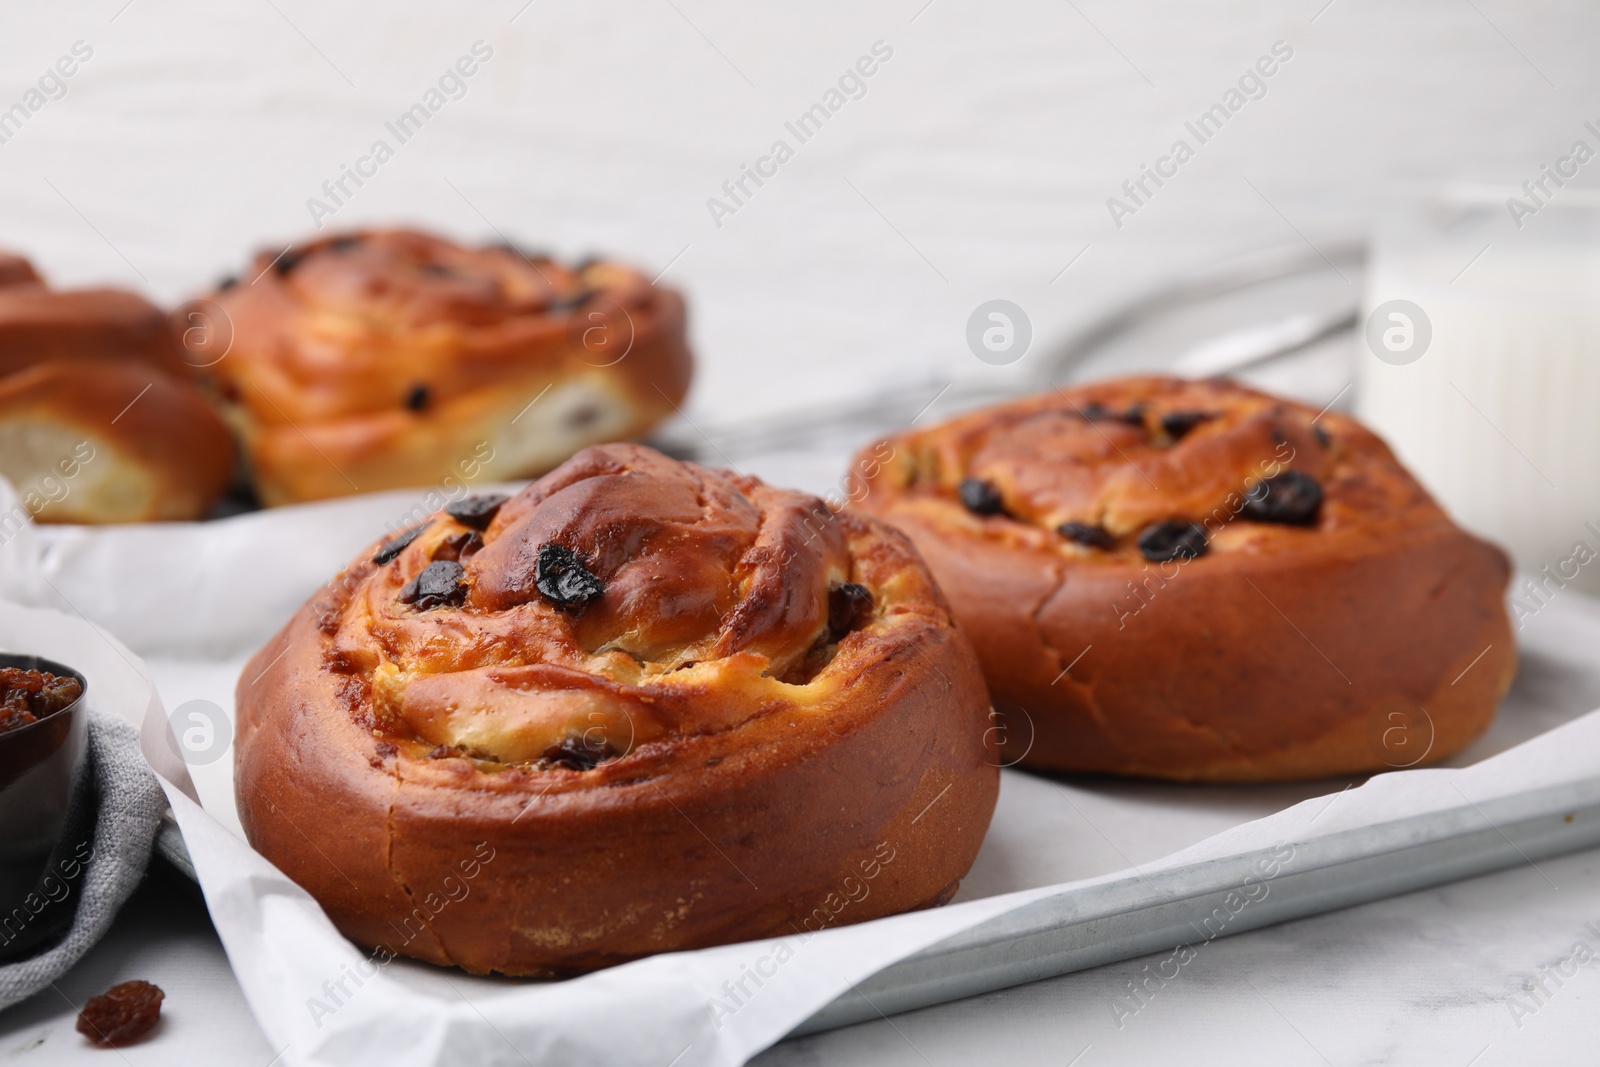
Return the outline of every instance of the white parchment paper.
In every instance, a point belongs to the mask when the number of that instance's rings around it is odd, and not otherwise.
[[[186,767],[165,716],[191,700],[209,700],[228,713],[239,664],[325,577],[414,507],[421,494],[386,495],[266,512],[216,523],[98,530],[26,528],[0,547],[0,647],[52,656],[86,671],[95,700],[143,726],[146,752],[164,780],[216,925],[247,999],[283,1063],[408,1065],[597,1062],[652,1066],[742,1063],[829,1001],[888,964],[995,915],[1052,893],[1073,893],[1136,865],[1144,871],[1252,851],[1600,774],[1600,713],[1600,674],[1591,651],[1600,646],[1600,606],[1564,590],[1541,607],[1522,633],[1523,672],[1494,729],[1449,769],[1394,772],[1353,788],[1349,781],[1223,789],[1108,781],[1062,781],[1007,770],[994,824],[957,903],[940,909],[773,941],[659,956],[563,983],[485,979],[363,952],[337,934],[316,903],[244,843],[233,812],[230,757]]]

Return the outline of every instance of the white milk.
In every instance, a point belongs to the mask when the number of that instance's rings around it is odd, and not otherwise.
[[[1459,522],[1508,549],[1520,569],[1536,576],[1538,591],[1519,590],[1524,606],[1536,609],[1564,585],[1600,593],[1600,196],[1569,188],[1560,190],[1518,229],[1504,200],[1513,190],[1441,197],[1387,228],[1375,246],[1362,322],[1367,332],[1357,351],[1357,412],[1395,451]],[[1421,313],[1384,306],[1392,300],[1410,301]],[[1416,342],[1431,325],[1431,342],[1416,356]]]

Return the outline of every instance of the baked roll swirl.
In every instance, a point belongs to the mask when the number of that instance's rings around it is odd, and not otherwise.
[[[1503,552],[1457,528],[1381,441],[1355,421],[1229,383],[1149,377],[1104,382],[1010,403],[892,438],[893,461],[869,465],[862,507],[904,530],[921,551],[978,652],[1005,729],[1006,758],[1044,769],[1218,781],[1290,779],[1384,770],[1438,760],[1462,748],[1486,728],[1515,671],[1515,647],[1502,598],[1510,572]]]
[[[233,473],[235,449],[227,429],[202,392],[190,380],[170,336],[166,313],[136,293],[113,289],[58,290],[49,287],[25,258],[0,252],[0,471],[17,489],[20,502],[0,518],[0,527],[12,533],[28,516],[40,522],[98,523],[198,519],[227,488]]]
[[[513,498],[469,497],[365,555],[313,597],[243,671],[237,693],[236,781],[239,811],[251,844],[314,895],[343,932],[361,944],[478,973],[555,974],[585,971],[651,953],[806,931],[945,902],[974,859],[996,801],[998,774],[985,691],[975,657],[917,556],[902,536],[872,518],[830,511],[816,498],[670,459],[640,445],[590,447]]]
[[[166,313],[138,293],[112,288],[56,289],[49,286],[26,258],[0,251],[0,375],[52,361],[91,359],[140,363],[170,374],[182,374],[184,369],[169,335]]]
[[[691,367],[682,298],[631,268],[602,260],[569,265],[507,246],[468,248],[426,234],[397,230],[351,233],[258,254],[246,273],[181,311],[175,325],[191,338],[192,360],[216,388],[245,444],[259,496],[270,505],[386,489],[437,484],[447,479],[504,480],[541,474],[588,444],[641,434],[674,409],[687,390]]]

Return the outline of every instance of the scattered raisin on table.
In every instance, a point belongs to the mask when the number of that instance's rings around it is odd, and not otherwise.
[[[76,1029],[95,1044],[104,1047],[118,1047],[133,1043],[148,1034],[158,1021],[164,993],[159,987],[140,979],[114,985],[106,993],[89,998],[78,1017]]]
[[[604,593],[604,585],[600,578],[593,574],[572,550],[554,542],[541,545],[538,551],[535,574],[535,585],[539,592],[558,607],[577,610]]]

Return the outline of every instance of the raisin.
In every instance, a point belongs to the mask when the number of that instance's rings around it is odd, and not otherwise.
[[[337,237],[328,243],[328,248],[334,251],[342,252],[357,248],[362,242],[361,237],[353,235]]]
[[[158,987],[141,979],[113,985],[106,993],[90,998],[78,1016],[76,1029],[93,1043],[105,1047],[119,1047],[133,1043],[148,1034],[158,1022],[164,992]]]
[[[600,579],[589,570],[574,552],[564,546],[554,543],[547,543],[539,546],[535,575],[535,584],[539,592],[558,607],[579,610],[604,593],[604,586]]]
[[[1100,526],[1073,521],[1061,523],[1056,530],[1066,539],[1082,545],[1109,550],[1115,546],[1115,540],[1109,532]]]
[[[1176,559],[1191,560],[1205,555],[1208,550],[1208,543],[1204,527],[1192,522],[1178,520],[1150,524],[1138,536],[1138,547],[1145,558],[1152,562],[1164,562]]]
[[[445,264],[428,262],[420,266],[421,272],[433,277],[453,278],[459,276],[457,271]]]
[[[413,386],[408,392],[404,400],[405,407],[412,412],[421,412],[428,407],[431,399],[431,395],[428,385],[419,383]]]
[[[1317,519],[1323,499],[1323,490],[1316,480],[1303,472],[1290,470],[1259,482],[1248,491],[1239,516],[1252,521],[1304,526],[1313,524]]]
[[[1327,430],[1320,426],[1313,424],[1312,427],[1313,433],[1321,447],[1327,448],[1331,442],[1331,437]]]
[[[282,255],[275,261],[275,268],[278,276],[286,276],[294,270],[304,258],[306,253],[289,250]]]
[[[426,522],[401,534],[383,545],[371,559],[372,563],[380,565],[386,564],[398,556],[407,546],[411,544],[426,527]]]
[[[449,504],[444,509],[447,514],[462,524],[477,530],[484,530],[492,521],[500,508],[509,498],[503,494],[483,494],[465,498],[460,501]]]
[[[237,286],[239,281],[238,277],[234,275],[225,275],[216,284],[216,289],[220,292],[226,292]]]
[[[871,592],[860,584],[846,582],[833,587],[829,592],[828,621],[830,641],[836,642],[846,634],[862,626],[871,615],[874,604]]]
[[[546,748],[541,755],[543,759],[553,765],[572,770],[588,771],[615,754],[603,739],[590,738],[587,733],[577,737],[570,737],[557,744]]]
[[[69,706],[82,695],[82,684],[73,678],[57,676],[47,673],[41,672],[44,683],[41,688],[38,699],[40,714],[45,715],[52,714]]]
[[[1121,422],[1142,429],[1144,425],[1147,408],[1143,402],[1135,402],[1122,412],[1117,412],[1101,402],[1093,401],[1077,409],[1080,416],[1089,421],[1109,420]]]
[[[454,561],[467,559],[481,549],[484,543],[480,534],[476,531],[468,531],[450,536],[441,541],[435,550],[432,558],[437,561]]]
[[[598,423],[604,413],[601,409],[592,404],[588,404],[575,409],[568,413],[563,420],[567,428],[574,430],[581,430],[586,429]]]
[[[28,726],[38,721],[38,717],[25,708],[18,707],[8,698],[4,705],[0,705],[0,733]]]
[[[70,706],[82,696],[82,685],[76,678],[35,670],[10,667],[0,669],[0,733],[30,725]]]
[[[975,478],[966,478],[958,485],[958,493],[963,504],[970,512],[980,515],[998,515],[1004,513],[1004,501],[998,488],[986,480]]]
[[[1202,422],[1210,419],[1214,416],[1203,412],[1184,411],[1168,413],[1162,416],[1160,422],[1163,431],[1174,441],[1180,440]]]
[[[467,590],[463,581],[464,569],[459,563],[452,561],[436,561],[430,563],[400,591],[400,600],[423,611],[445,606],[458,606],[464,601]]]
[[[547,306],[548,310],[556,312],[568,311],[580,306],[596,295],[594,290],[584,289],[571,294],[551,300]]]

